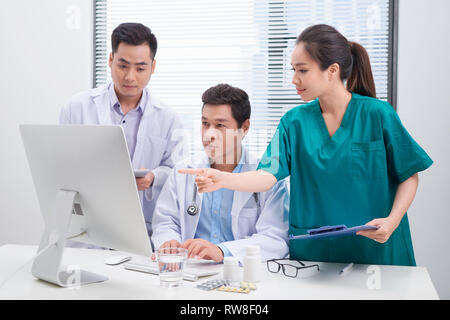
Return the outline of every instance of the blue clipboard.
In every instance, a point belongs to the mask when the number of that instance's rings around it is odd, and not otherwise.
[[[359,231],[371,230],[375,230],[380,228],[376,226],[372,226],[364,225],[347,228],[346,225],[338,225],[334,226],[324,226],[319,228],[307,230],[308,234],[293,236],[295,235],[289,235],[289,240],[313,239],[319,239],[331,237],[335,237],[351,235],[357,234],[355,233]]]

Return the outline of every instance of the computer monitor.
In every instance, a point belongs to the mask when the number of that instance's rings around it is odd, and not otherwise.
[[[64,269],[61,264],[66,239],[73,238],[78,241],[144,256],[151,256],[152,250],[123,130],[120,126],[76,125],[20,125],[20,130],[28,162],[45,224],[45,228],[32,269],[32,274],[38,278],[65,287],[73,285],[72,272]],[[80,269],[76,285],[108,280],[104,276],[85,271]]]

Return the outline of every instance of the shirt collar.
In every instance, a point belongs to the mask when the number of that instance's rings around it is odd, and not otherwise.
[[[110,101],[110,105],[111,109],[115,109],[115,107],[118,111],[120,108],[120,103],[117,97],[116,93],[114,89],[114,84],[115,83],[111,82],[108,89]],[[148,93],[146,88],[144,88],[143,91],[141,98],[138,103],[136,110],[140,110],[139,109],[143,112],[145,111],[145,107],[147,103],[148,99]]]

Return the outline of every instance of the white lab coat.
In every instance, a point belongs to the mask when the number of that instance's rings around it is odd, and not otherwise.
[[[252,193],[235,191],[232,206],[232,232],[235,240],[221,243],[242,263],[246,246],[251,245],[260,245],[262,261],[278,258],[283,258],[287,256],[289,250],[288,243],[288,220],[289,196],[284,180],[276,183],[272,189],[266,192],[258,193],[258,205]],[[162,190],[153,215],[153,232],[152,239],[155,249],[159,248],[165,241],[176,240],[181,243],[189,239],[193,239],[195,234],[202,207],[202,194],[197,192],[196,202],[200,211],[197,215],[192,216],[187,213],[188,206],[192,204],[194,197],[194,190],[195,176],[182,174],[176,171],[181,168],[205,168],[208,160],[204,158],[196,164],[189,164],[185,162],[180,162],[175,166]],[[249,154],[244,152],[244,161],[241,172],[256,170],[257,166],[257,160],[253,164],[249,162]]]
[[[148,98],[138,131],[135,151],[131,165],[136,169],[143,168],[151,169],[155,176],[153,184],[149,189],[139,192],[140,197],[149,235],[151,236],[151,225],[152,217],[157,198],[174,164],[182,158],[184,143],[182,139],[182,124],[178,115],[150,93],[147,87]],[[60,116],[60,124],[69,124],[112,125],[108,84],[100,87],[82,92],[72,97],[62,110]]]

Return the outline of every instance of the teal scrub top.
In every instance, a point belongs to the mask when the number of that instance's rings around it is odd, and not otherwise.
[[[344,224],[348,227],[363,225],[374,219],[388,217],[392,208],[398,185],[416,173],[426,169],[434,162],[406,131],[393,107],[383,101],[353,93],[339,128],[331,138],[330,136],[318,100],[296,107],[285,114],[258,167],[274,175],[278,181],[290,176],[290,195],[289,234],[297,235],[306,234],[307,230],[323,226]],[[362,236],[351,236],[314,240],[290,240],[290,258],[299,260],[372,264],[403,265],[414,266],[415,260],[407,214],[405,214],[399,226],[393,233],[387,242],[383,244]]]

